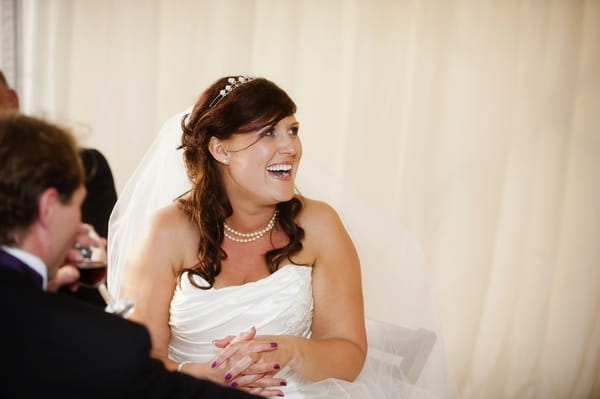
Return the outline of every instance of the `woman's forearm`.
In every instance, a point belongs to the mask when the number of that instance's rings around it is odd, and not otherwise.
[[[336,378],[352,382],[358,375],[362,369],[367,352],[354,342],[343,338],[309,339],[292,336],[270,338],[278,341],[280,348],[289,353],[289,367],[302,376],[312,381],[317,381],[329,378]]]

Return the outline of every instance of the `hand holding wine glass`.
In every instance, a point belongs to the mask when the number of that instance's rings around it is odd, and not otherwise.
[[[106,272],[106,239],[99,236],[91,225],[82,223],[74,240],[73,246],[67,253],[64,261],[64,265],[58,271],[55,278],[48,281],[47,287],[48,291],[57,292],[61,286],[67,286],[72,292],[77,291],[80,284],[91,287],[97,287],[97,285],[105,280]],[[89,267],[91,261],[96,262],[97,267]]]
[[[80,274],[79,283],[83,286],[92,288],[96,288],[106,280],[107,263],[106,240],[98,235],[92,226],[86,224],[87,230],[87,234],[79,235],[75,246],[83,257],[76,265]]]

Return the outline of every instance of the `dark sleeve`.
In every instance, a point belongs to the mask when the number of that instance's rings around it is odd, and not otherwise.
[[[124,399],[199,399],[207,398],[224,399],[251,399],[256,397],[239,390],[218,385],[180,373],[168,371],[160,361],[150,357],[151,343],[149,332],[143,325],[123,319],[67,297],[39,291],[23,297],[19,311],[15,309],[6,312],[5,319],[11,327],[6,344],[16,348],[5,350],[7,356],[3,353],[3,364],[11,366],[12,380],[22,379],[13,385],[20,395],[8,397],[30,398],[45,397],[49,398]],[[31,335],[26,338],[18,338],[25,333]],[[0,386],[0,398],[4,388]]]
[[[146,328],[136,323],[132,323],[131,333],[136,335],[120,341],[127,346],[121,348],[123,351],[120,363],[128,364],[122,373],[129,376],[123,385],[127,391],[125,396],[129,398],[152,399],[200,399],[204,398],[225,399],[256,399],[257,397],[236,389],[226,387],[207,381],[194,378],[186,374],[170,371],[165,368],[162,362],[150,357],[150,337]]]
[[[80,153],[81,158],[86,174],[85,186],[87,191],[87,195],[82,206],[82,218],[83,222],[93,225],[98,234],[103,237],[107,237],[108,231],[108,220],[117,198],[116,190],[111,169],[106,159],[101,152],[95,149],[81,148]]]
[[[197,379],[182,373],[166,371],[161,362],[155,359],[149,359],[145,367],[140,368],[140,373],[136,383],[131,385],[136,387],[135,392],[131,392],[131,397],[140,398],[165,399],[177,398],[182,399],[201,399],[205,398],[226,399],[258,399],[258,396],[251,395],[239,390],[218,385],[211,382]]]

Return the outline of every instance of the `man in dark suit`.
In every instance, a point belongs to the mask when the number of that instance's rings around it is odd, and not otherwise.
[[[117,195],[112,171],[104,155],[98,149],[80,147],[79,152],[85,172],[85,186],[87,194],[82,205],[82,219],[84,223],[90,224],[101,237],[107,237],[109,217],[117,199]],[[77,269],[68,267],[60,271],[60,274],[51,290],[75,297],[100,307],[104,308],[105,304],[97,289],[81,286],[76,283],[80,275]],[[8,83],[2,71],[0,69],[0,110],[19,111],[20,105],[18,93]]]
[[[83,184],[84,173],[74,140],[70,135],[54,125],[16,113],[0,113],[0,321],[0,398],[99,398],[255,398],[243,392],[196,379],[181,373],[167,371],[161,362],[150,357],[150,337],[145,327],[105,312],[81,301],[45,291],[48,282],[55,277],[59,268],[71,254],[75,243],[86,244],[81,222],[80,208],[86,194]]]

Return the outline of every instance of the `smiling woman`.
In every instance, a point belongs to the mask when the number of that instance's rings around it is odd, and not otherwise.
[[[177,115],[166,123],[160,136],[125,189],[113,214],[109,236],[109,287],[114,295],[134,299],[136,306],[131,318],[145,324],[151,331],[154,352],[171,368],[265,396],[285,396],[289,398],[324,398],[339,393],[354,398],[396,398],[407,382],[392,378],[393,370],[376,375],[370,367],[363,367],[367,350],[359,258],[352,242],[336,212],[328,204],[305,197],[296,192],[295,183],[302,152],[295,104],[283,90],[268,79],[224,77],[208,88],[191,110]]]

